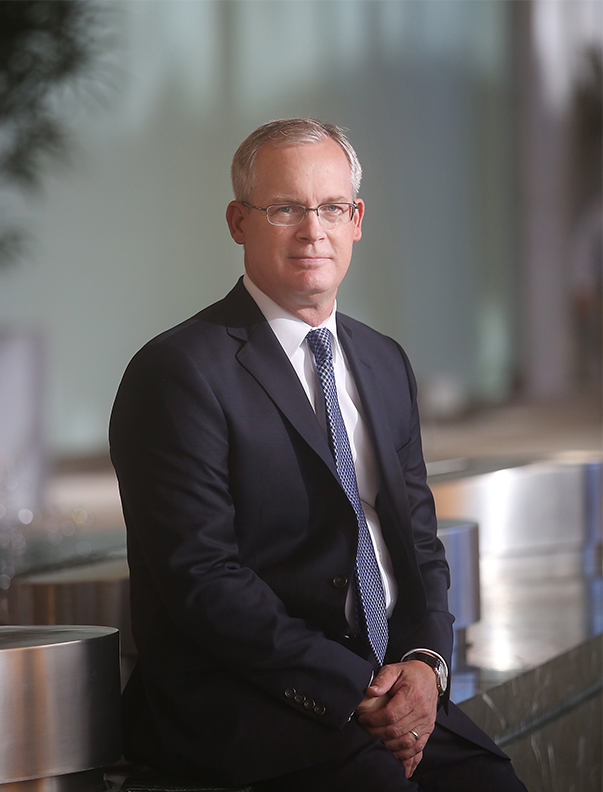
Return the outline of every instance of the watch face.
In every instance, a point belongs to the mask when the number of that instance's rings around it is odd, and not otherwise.
[[[436,671],[440,688],[440,692],[445,692],[447,685],[447,676],[446,671],[442,663],[438,661],[438,663],[436,667]]]

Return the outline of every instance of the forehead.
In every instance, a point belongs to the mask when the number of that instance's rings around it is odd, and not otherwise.
[[[258,151],[254,169],[253,189],[254,195],[269,194],[267,197],[300,198],[305,194],[316,194],[324,192],[327,198],[341,197],[347,199],[351,198],[351,169],[344,151],[335,140],[328,138],[318,142],[304,143],[277,147],[272,144],[266,144]]]

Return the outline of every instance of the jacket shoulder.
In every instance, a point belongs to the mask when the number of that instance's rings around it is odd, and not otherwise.
[[[239,281],[229,294],[218,301],[204,308],[194,315],[157,335],[150,340],[136,353],[135,357],[160,354],[161,349],[179,349],[184,353],[197,353],[206,347],[210,348],[222,338],[228,338],[229,334],[235,336],[249,334],[255,325],[263,321],[263,316],[252,299]]]
[[[337,317],[338,327],[349,340],[360,349],[379,359],[383,357],[400,362],[401,357],[408,374],[412,377],[412,370],[408,356],[404,349],[396,340],[364,323],[349,316],[338,312]]]
[[[373,343],[401,348],[397,341],[389,336],[375,329],[363,322],[343,313],[337,312],[337,316],[338,328],[342,328],[350,334],[355,340],[369,341]]]

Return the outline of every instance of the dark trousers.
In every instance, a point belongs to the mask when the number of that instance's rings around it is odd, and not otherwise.
[[[364,744],[349,755],[290,775],[254,784],[256,792],[527,792],[526,787],[516,776],[510,761],[483,748],[441,726],[436,724],[421,761],[410,780],[406,778],[403,766],[386,747],[368,736]]]

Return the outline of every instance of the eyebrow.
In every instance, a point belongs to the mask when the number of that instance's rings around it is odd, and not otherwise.
[[[282,196],[278,196],[270,201],[267,205],[280,204],[293,204],[302,206],[306,205],[297,199]],[[318,205],[333,203],[353,203],[353,199],[351,201],[344,197],[330,197],[322,200]]]

